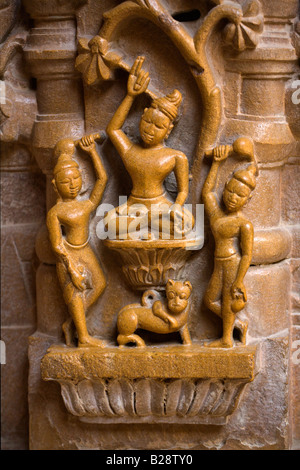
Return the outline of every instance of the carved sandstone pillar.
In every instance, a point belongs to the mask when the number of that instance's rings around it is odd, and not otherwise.
[[[50,1],[40,1],[24,0],[24,5],[34,22],[25,49],[25,58],[30,70],[31,75],[36,79],[38,111],[34,126],[32,144],[34,156],[47,179],[47,190],[46,198],[48,211],[55,201],[55,197],[51,182],[54,164],[53,159],[53,149],[58,140],[65,137],[77,138],[84,134],[84,109],[81,80],[74,66],[77,51],[76,38],[76,11],[86,0],[77,0],[62,2],[56,0]],[[55,263],[49,244],[46,226],[42,226],[37,238],[36,249],[41,262],[37,272],[37,288],[38,326],[40,330],[50,332],[56,323],[55,319],[63,320],[64,304],[61,300],[61,295],[56,276]]]
[[[264,10],[264,30],[256,50],[246,50],[238,54],[232,51],[227,51],[225,56],[226,78],[225,92],[226,104],[226,124],[223,131],[224,140],[233,135],[242,135],[246,132],[251,134],[254,142],[259,169],[258,187],[249,207],[245,211],[254,223],[255,233],[254,252],[252,262],[253,266],[249,272],[248,281],[251,292],[251,308],[246,311],[257,319],[257,329],[250,331],[250,335],[257,336],[277,333],[288,327],[288,311],[289,307],[288,294],[290,286],[290,268],[288,260],[292,245],[292,234],[287,224],[282,221],[282,178],[285,166],[296,151],[296,142],[286,118],[286,86],[298,70],[298,61],[291,41],[294,19],[297,14],[298,1],[290,0],[283,9],[281,2],[261,2]],[[271,293],[273,309],[268,318],[263,319],[259,313],[263,302]],[[233,81],[238,85],[233,87]]]

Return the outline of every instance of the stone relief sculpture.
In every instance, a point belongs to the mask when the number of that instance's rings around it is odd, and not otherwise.
[[[187,157],[183,153],[164,146],[164,142],[168,137],[174,126],[174,122],[178,115],[178,111],[182,98],[181,93],[177,90],[162,98],[155,98],[152,102],[150,107],[145,109],[140,122],[140,134],[142,141],[142,145],[134,144],[121,129],[133,103],[135,97],[145,92],[150,81],[149,73],[142,70],[144,58],[138,57],[130,70],[127,87],[127,95],[114,115],[107,128],[107,133],[122,159],[127,170],[131,176],[133,187],[128,201],[123,205],[108,213],[105,219],[106,226],[116,228],[117,238],[126,238],[126,234],[134,232],[138,226],[142,238],[155,238],[166,239],[177,235],[181,238],[187,235],[193,228],[193,216],[182,207],[188,195],[189,187],[189,170]],[[163,184],[165,179],[173,170],[177,179],[178,194],[174,204],[167,196]]]
[[[233,68],[230,78],[242,75],[245,66],[251,68],[251,53],[259,43],[264,21],[259,0],[202,2],[199,22],[190,29],[177,20],[171,2],[134,0],[122,2],[104,14],[97,36],[78,37],[78,54],[73,65],[82,75],[89,122],[85,123],[79,112],[81,125],[97,129],[95,103],[111,97],[116,86],[115,102],[127,81],[127,94],[117,109],[110,106],[103,118],[109,140],[105,157],[109,165],[114,146],[132,181],[129,200],[105,214],[104,225],[110,237],[97,242],[97,254],[89,247],[89,216],[100,204],[107,178],[91,136],[81,138],[79,148],[91,154],[97,179],[89,200],[80,199],[80,170],[72,157],[77,136],[83,134],[72,121],[75,140],[61,140],[55,150],[58,161],[54,169],[54,186],[60,198],[49,212],[48,223],[51,243],[57,257],[57,272],[71,318],[63,325],[67,346],[53,345],[42,360],[43,379],[60,382],[64,403],[72,414],[90,422],[181,423],[223,424],[236,407],[243,387],[257,375],[259,348],[257,344],[246,344],[247,323],[237,317],[247,304],[247,292],[244,283],[255,250],[253,220],[242,212],[256,186],[258,167],[251,138],[256,139],[252,130],[258,121],[257,115],[249,125],[251,113],[229,120],[235,103],[228,82],[224,85],[222,64],[216,65],[210,56],[212,48],[211,39],[214,33],[219,42],[222,27],[226,45],[241,53],[246,50],[247,60],[244,66],[231,49]],[[144,55],[151,69],[151,47],[123,51],[121,34],[134,19],[152,23],[182,59],[178,82],[168,88],[166,77],[157,74],[150,84],[150,74],[144,69]],[[189,92],[194,99],[199,92],[199,136],[196,132],[194,151],[167,147],[165,143],[171,132],[176,142],[177,122],[183,99]],[[193,206],[204,203],[215,245],[213,274],[209,280],[207,260],[208,244],[201,260],[203,241],[196,240],[194,214],[182,206],[189,200]],[[235,169],[225,186],[221,199],[217,195],[217,178],[222,165],[232,154],[251,163]],[[122,270],[110,278],[105,295],[97,302],[105,287],[105,278],[95,255],[102,252],[110,261],[115,251],[120,255]],[[105,310],[106,343],[89,335],[85,318],[92,303],[100,324]],[[207,307],[222,320],[222,337],[210,342],[212,325],[207,333],[203,310],[197,307],[204,301]],[[164,187],[164,182],[173,172],[177,183],[173,202]],[[241,83],[241,95],[253,86],[254,78],[247,68],[245,73],[249,80]],[[185,72],[194,81],[192,93],[180,81]],[[189,273],[191,248],[198,250],[198,262]],[[142,111],[140,122],[128,132],[125,127],[128,118],[134,120]],[[112,185],[104,196],[121,195],[113,177]],[[211,167],[205,182],[202,170],[208,161],[204,157],[212,157]],[[141,94],[151,103],[144,110],[137,110]],[[79,347],[75,349],[71,329],[72,321],[76,328]],[[188,105],[180,117],[179,127],[189,111]],[[169,335],[176,332],[180,334],[182,344]],[[239,330],[239,342],[233,339],[233,329]],[[159,345],[151,339],[162,334]],[[239,137],[232,145],[219,145]],[[139,129],[140,143],[134,142]],[[78,182],[71,187],[74,174]],[[224,109],[227,99],[231,110]],[[39,60],[28,53],[29,60]],[[32,37],[33,47],[39,38]],[[249,95],[243,104],[247,108]],[[125,288],[125,280],[131,290]]]
[[[87,85],[110,79],[115,68],[120,67],[128,71],[127,94],[107,126],[107,134],[120,156],[132,180],[132,189],[128,202],[106,213],[104,224],[109,236],[104,245],[120,252],[123,263],[123,271],[131,286],[144,291],[141,304],[128,304],[117,314],[118,344],[122,346],[128,343],[144,346],[144,342],[134,331],[139,328],[163,334],[179,330],[184,344],[192,344],[187,324],[191,284],[178,276],[187,256],[178,257],[178,250],[187,252],[185,239],[194,227],[194,216],[183,207],[189,192],[189,164],[185,154],[165,146],[164,142],[169,136],[178,117],[182,96],[178,89],[160,98],[149,89],[150,75],[143,69],[144,57],[138,56],[131,67],[124,63],[122,57],[114,51],[110,52],[109,38],[120,23],[128,17],[145,16],[154,21],[165,9],[157,2],[146,3],[138,1],[123,3],[105,15],[105,22],[99,34],[87,44],[81,39],[76,66],[83,74]],[[205,153],[213,156],[212,166],[201,193],[216,243],[214,271],[205,296],[206,305],[223,320],[223,338],[207,345],[212,348],[231,348],[233,344],[233,327],[240,329],[242,345],[246,342],[247,323],[236,319],[236,313],[242,310],[247,299],[243,280],[250,264],[253,248],[253,226],[239,213],[255,187],[255,174],[257,170],[252,142],[246,138],[240,138],[232,146],[219,146]],[[91,211],[95,210],[102,197],[106,181],[105,172],[96,152],[92,136],[80,139],[79,146],[91,154],[98,178],[96,185],[88,201],[75,201],[81,186],[78,165],[71,158],[75,143],[67,140],[60,141],[56,147],[58,162],[54,170],[54,185],[60,199],[48,215],[48,224],[52,246],[58,257],[57,269],[64,296],[77,330],[80,346],[96,343],[102,346],[101,340],[88,338],[85,320],[86,310],[101,294],[105,286],[103,274],[88,244],[88,221]],[[193,203],[198,190],[201,150],[211,147],[220,122],[221,106],[218,87],[214,82],[214,75],[207,62],[205,45],[209,38],[209,31],[223,16],[231,19],[223,33],[227,43],[231,41],[238,50],[256,46],[263,19],[258,1],[251,1],[241,9],[238,5],[219,5],[210,12],[195,36],[193,47],[186,31],[177,25],[177,32],[164,21],[162,28],[175,42],[186,60],[194,62],[192,71],[204,101],[204,121],[193,169]],[[223,195],[224,210],[220,206],[214,192],[219,165],[232,151],[253,161],[249,168],[237,171],[226,184]],[[150,106],[144,109],[139,126],[141,144],[134,143],[122,129],[135,98],[146,93],[152,101]],[[167,195],[163,184],[165,179],[172,171],[175,175],[177,184],[177,197],[173,203]],[[71,189],[64,181],[66,171],[77,172],[78,186]],[[63,325],[67,344],[71,344],[70,320]],[[78,220],[75,229],[68,217],[70,206]],[[90,250],[85,262],[81,263],[83,250]],[[63,223],[68,227],[65,237],[60,230]],[[174,307],[172,296],[179,300],[178,306]],[[157,301],[149,301],[149,291]],[[173,269],[173,278],[166,277]],[[205,72],[196,74],[196,68]],[[165,298],[159,291],[165,292]],[[240,20],[243,16],[245,25]]]
[[[111,449],[121,443],[123,448],[200,449],[278,449],[299,447],[299,290],[300,236],[297,191],[299,163],[299,71],[300,37],[298,0],[105,0],[3,0],[0,4],[0,136],[2,152],[4,268],[5,302],[2,336],[15,359],[0,367],[7,378],[4,397],[8,445],[16,447],[19,432],[27,443],[27,420],[24,411],[28,399],[30,419],[30,445],[32,449]],[[122,192],[130,196],[127,207],[118,202],[106,218],[107,227],[117,225],[115,237],[98,240],[94,214],[101,203],[111,205]],[[205,241],[197,236],[195,206],[204,202],[208,224],[205,228]],[[97,157],[94,145],[97,135],[84,137],[108,126],[109,135]],[[29,397],[24,392],[27,386],[24,370],[29,335]],[[134,187],[125,187],[122,171],[128,172]],[[13,398],[10,389],[23,376],[22,382]],[[47,230],[44,205],[49,214]],[[172,209],[171,199],[179,205]],[[33,276],[36,267],[36,290]]]
[[[190,307],[189,299],[192,291],[192,287],[189,281],[181,282],[169,280],[166,285],[166,301],[158,300],[154,300],[158,292],[148,291],[144,292],[142,298],[141,305],[137,304],[128,305],[121,310],[118,315],[117,326],[119,333],[117,339],[119,345],[122,346],[128,343],[133,343],[141,347],[145,346],[144,340],[138,335],[133,333],[138,328],[161,334],[165,334],[180,331],[183,344],[189,345],[192,343],[188,328],[188,315]]]
[[[240,211],[251,197],[251,192],[255,189],[257,168],[254,159],[253,143],[249,139],[241,138],[236,140],[233,146],[218,146],[213,151],[213,162],[202,191],[203,202],[210,221],[212,231],[215,241],[215,250],[214,271],[205,295],[205,301],[210,310],[222,318],[223,326],[223,337],[219,340],[209,343],[208,347],[222,347],[229,348],[233,346],[233,331],[235,324],[241,331],[241,341],[245,345],[247,328],[247,322],[236,322],[236,314],[243,309],[247,298],[246,290],[243,281],[252,259],[254,232],[252,223],[243,216]],[[222,162],[227,159],[232,151],[244,157],[249,158],[253,162],[245,169],[237,170],[227,182],[223,192],[223,202],[226,207],[222,208],[215,192],[216,182],[219,168]]]
[[[86,314],[90,306],[95,302],[105,289],[106,283],[103,272],[95,255],[89,244],[89,221],[91,213],[95,211],[102,198],[107,179],[106,173],[96,149],[93,136],[85,136],[78,142],[78,146],[90,155],[96,174],[96,182],[88,199],[82,200],[77,200],[82,186],[82,176],[78,165],[72,157],[75,150],[75,145],[72,139],[64,139],[58,142],[55,148],[55,154],[57,161],[54,171],[53,185],[58,196],[57,203],[48,211],[47,222],[51,244],[57,258],[57,274],[71,318],[62,325],[67,345],[72,345],[71,323],[74,323],[78,337],[78,347],[98,346],[102,347],[104,343],[100,339],[91,337],[88,332],[86,324]]]

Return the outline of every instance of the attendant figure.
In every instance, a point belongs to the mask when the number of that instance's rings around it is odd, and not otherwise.
[[[241,154],[249,158],[253,161],[247,168],[236,171],[226,184],[223,193],[223,199],[224,207],[222,207],[215,190],[218,171],[221,164],[234,149],[230,146],[218,146],[213,151],[213,162],[203,188],[202,195],[205,209],[210,221],[211,228],[215,241],[214,270],[205,295],[205,302],[210,310],[222,318],[223,328],[223,337],[206,345],[212,347],[229,348],[233,347],[233,330],[235,326],[241,331],[241,340],[244,345],[246,340],[247,323],[236,320],[236,314],[243,309],[247,300],[247,295],[243,280],[251,263],[253,248],[253,224],[242,215],[241,210],[250,198],[256,184],[256,176],[257,168],[254,162],[253,144],[249,139],[241,138],[235,142],[234,147]]]
[[[71,318],[64,323],[63,328],[67,345],[71,345],[73,340],[71,329],[73,321],[77,332],[79,347],[98,346],[102,347],[104,344],[102,340],[91,336],[88,332],[86,322],[86,315],[90,307],[99,297],[105,288],[106,284],[103,272],[95,255],[89,243],[89,225],[90,215],[95,211],[101,200],[107,181],[106,173],[97,151],[93,136],[85,136],[78,143],[79,147],[90,155],[96,175],[96,182],[88,199],[82,200],[77,199],[82,186],[82,176],[78,165],[72,158],[75,148],[74,142],[70,139],[63,139],[56,145],[55,154],[58,159],[54,171],[53,184],[58,196],[57,203],[48,211],[47,222],[51,244],[57,259],[57,274]]]

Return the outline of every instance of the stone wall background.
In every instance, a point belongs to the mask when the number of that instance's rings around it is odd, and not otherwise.
[[[1,33],[0,66],[0,79],[5,85],[5,98],[1,92],[0,117],[0,160],[1,182],[1,339],[6,344],[6,364],[1,366],[1,449],[27,449],[29,420],[28,405],[28,374],[29,370],[28,351],[28,338],[36,329],[36,298],[35,277],[38,261],[35,251],[35,243],[38,230],[45,217],[45,184],[44,177],[32,155],[30,138],[36,111],[35,85],[26,71],[21,48],[27,34],[29,19],[18,1],[0,1],[0,29]]]
[[[1,448],[27,449],[28,445],[28,337],[36,330],[36,308],[35,273],[37,266],[37,258],[35,252],[35,241],[38,229],[45,216],[45,187],[42,175],[37,166],[30,161],[30,155],[27,149],[19,145],[1,144],[1,279],[1,339],[6,343],[6,364],[1,366]],[[21,165],[14,164],[14,160],[21,162]]]

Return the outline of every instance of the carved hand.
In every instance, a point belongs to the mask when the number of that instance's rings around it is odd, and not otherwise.
[[[171,221],[175,222],[175,219],[182,220],[184,215],[183,212],[183,208],[181,205],[177,204],[172,206],[173,207],[170,211],[170,217]]]
[[[70,264],[68,269],[72,282],[77,289],[81,291],[85,290],[86,286],[85,285],[85,277],[83,273],[82,273],[77,269],[71,265]]]
[[[213,155],[214,161],[220,162],[227,159],[232,150],[232,146],[228,145],[220,145],[222,146],[217,146],[213,151]]]
[[[134,97],[145,92],[150,82],[149,73],[142,70],[141,69],[144,61],[144,57],[139,56],[135,61],[131,69],[128,80],[127,88],[128,94],[132,97]]]
[[[246,289],[243,283],[235,281],[232,286],[231,289],[231,294],[233,299],[237,299],[242,293],[244,301],[247,302],[247,298]]]
[[[79,145],[81,149],[89,153],[96,151],[96,147],[93,135],[88,135],[88,136],[81,137],[83,138],[79,141]]]

